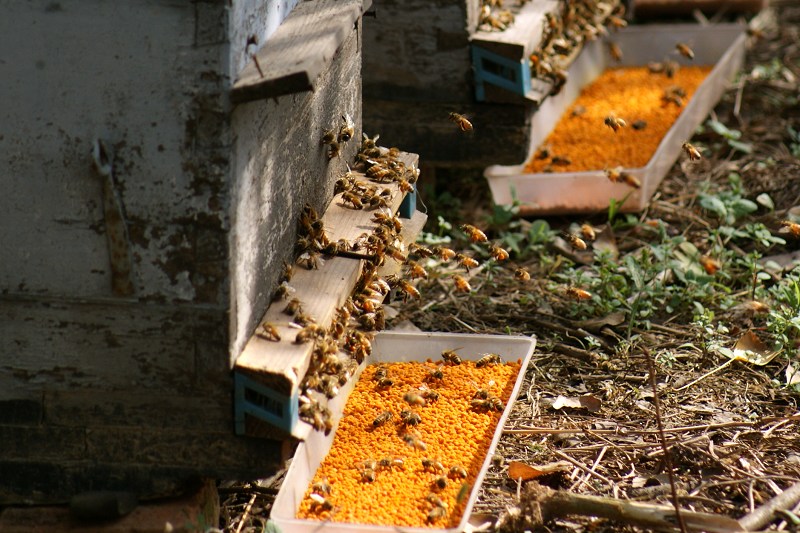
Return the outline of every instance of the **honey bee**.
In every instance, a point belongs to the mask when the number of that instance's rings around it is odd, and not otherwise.
[[[721,267],[721,263],[717,260],[703,254],[699,259],[700,264],[704,269],[708,275],[714,275]]]
[[[379,182],[383,182],[389,179],[393,176],[393,171],[390,169],[377,164],[367,169],[366,174],[369,178],[375,181]]]
[[[266,340],[276,341],[280,341],[281,339],[280,335],[276,327],[270,323],[266,322],[259,325],[255,332],[256,336],[257,336]]]
[[[332,503],[326,498],[322,495],[313,491],[309,496],[312,501],[310,508],[312,512],[322,512],[331,511],[333,507]]]
[[[343,123],[340,127],[338,134],[338,142],[342,143],[347,142],[354,136],[355,131],[354,124],[349,114],[346,114],[342,116]]]
[[[569,297],[580,300],[588,300],[592,298],[592,294],[589,292],[583,289],[575,287],[569,287],[566,289],[566,293]]]
[[[427,271],[420,264],[410,259],[407,263],[407,274],[410,279],[417,279],[421,278],[426,280],[428,277]]]
[[[467,472],[462,466],[455,465],[450,468],[448,472],[448,476],[453,479],[459,479],[457,478],[463,479],[467,477]]]
[[[374,316],[374,329],[378,331],[382,331],[382,330],[386,329],[385,312],[382,307],[376,310]]]
[[[436,507],[440,507],[446,509],[447,505],[436,493],[430,493],[426,496],[425,500],[433,506]]]
[[[521,267],[516,269],[515,268],[514,277],[515,279],[519,281],[529,281],[530,279],[530,275],[526,268]]]
[[[311,325],[316,323],[316,320],[311,316],[301,312],[294,315],[294,322],[302,326],[306,326]]]
[[[363,204],[360,198],[355,194],[349,191],[342,194],[342,199],[343,203],[352,205],[354,209],[363,209]]]
[[[402,434],[403,441],[409,446],[413,448],[422,451],[427,451],[427,446],[420,438],[413,434],[409,433]]]
[[[619,62],[623,59],[623,54],[621,49],[617,43],[612,42],[608,42],[608,48],[609,54],[614,61]]]
[[[399,248],[393,245],[385,245],[385,253],[398,262],[402,263],[406,262],[407,258],[402,252]]]
[[[300,255],[297,260],[298,264],[304,265],[308,270],[312,270],[317,269],[324,264],[324,260],[317,251],[310,250]]]
[[[594,241],[596,238],[596,231],[591,225],[587,223],[583,223],[580,228],[581,235],[585,241]]]
[[[375,418],[372,423],[373,427],[378,427],[382,426],[388,422],[393,419],[393,415],[391,411],[384,411]]]
[[[443,368],[440,364],[437,368],[429,370],[426,377],[426,380],[431,381],[441,381],[444,377]]]
[[[466,132],[473,131],[473,126],[466,116],[452,111],[449,115],[449,119],[457,125],[462,132]]]
[[[400,414],[400,418],[403,423],[408,426],[415,426],[421,423],[421,418],[419,414],[409,410],[402,410]]]
[[[552,165],[563,166],[567,166],[571,164],[571,160],[567,157],[561,156],[556,155],[551,158],[551,163]]]
[[[296,335],[294,343],[298,344],[302,344],[308,342],[312,340],[320,334],[321,328],[315,324],[311,324],[301,329]]]
[[[405,280],[398,280],[398,285],[400,289],[404,295],[404,300],[408,297],[419,299],[421,296],[419,290],[415,288],[412,284]]]
[[[610,27],[615,29],[619,29],[623,28],[627,26],[627,21],[620,17],[614,15],[610,15],[606,21]]]
[[[627,185],[633,188],[637,189],[641,188],[641,183],[638,178],[637,178],[632,174],[624,171],[620,173],[620,179]]]
[[[544,145],[539,148],[536,153],[534,157],[539,160],[545,160],[549,158],[550,156],[550,148],[548,145]],[[585,113],[585,109],[584,107],[584,111]]]
[[[676,86],[670,86],[665,89],[662,95],[662,100],[666,103],[664,104],[672,103],[681,108],[684,104],[684,98],[686,97],[686,93],[684,89],[680,87]]]
[[[361,481],[367,483],[371,483],[375,481],[375,472],[374,468],[364,467],[358,470],[361,476]]]
[[[457,275],[453,275],[453,280],[455,288],[459,292],[469,293],[472,289],[469,283],[465,278],[461,276],[456,274]]]
[[[688,156],[691,161],[701,160],[702,156],[698,149],[691,144],[687,141],[682,144],[682,149]]]
[[[420,391],[419,394],[424,400],[431,402],[435,402],[439,400],[440,394],[423,384],[419,388]]]
[[[298,313],[302,312],[302,303],[298,298],[294,298],[288,301],[283,311],[286,315],[295,315]]]
[[[467,272],[471,269],[479,266],[479,262],[475,259],[471,257],[461,253],[457,253],[455,257],[456,261],[458,262],[460,266],[464,267]]]
[[[329,145],[336,142],[336,133],[332,130],[324,130],[322,138],[320,144],[325,145]]]
[[[616,133],[619,129],[627,126],[626,121],[613,115],[607,115],[604,120],[604,124],[610,128]]]
[[[789,233],[796,238],[800,238],[800,224],[791,220],[782,220],[781,223],[781,227],[779,231],[782,233]]]
[[[581,238],[573,233],[567,232],[563,232],[562,236],[570,245],[573,249],[581,251],[587,249],[587,245],[585,241]]]
[[[749,27],[746,31],[747,35],[757,41],[763,39],[765,36],[764,32],[760,29],[752,27]]]
[[[674,76],[680,68],[680,65],[676,62],[672,60],[668,60],[664,62],[664,74],[669,78],[673,78]]]
[[[337,194],[349,191],[353,188],[353,183],[349,180],[343,177],[336,180],[334,187],[334,194]]]
[[[390,469],[397,468],[402,469],[404,466],[404,461],[402,458],[392,457],[386,457],[378,460],[378,467],[384,469]]]
[[[690,60],[694,59],[694,52],[687,44],[683,43],[678,43],[674,46],[680,55]]]
[[[479,398],[475,398],[470,401],[470,405],[474,408],[486,411],[493,410],[498,411],[502,411],[504,408],[504,404],[498,397],[491,396],[485,399]]]
[[[326,495],[330,495],[332,491],[332,488],[326,477],[312,484],[312,491],[319,494]]]
[[[631,126],[635,130],[639,131],[644,130],[647,126],[647,122],[644,120],[639,119],[639,120],[634,121]]]
[[[371,380],[378,381],[387,377],[388,375],[388,367],[385,365],[380,365],[376,368]]]
[[[487,237],[483,231],[476,227],[472,225],[468,224],[463,224],[459,227],[466,233],[468,237],[471,242],[476,243],[487,242]]]
[[[410,391],[405,393],[403,397],[404,401],[413,406],[421,406],[419,407],[425,406],[427,402],[424,397],[420,394],[414,391]]]
[[[433,256],[433,251],[423,245],[416,243],[412,243],[408,245],[409,253],[417,256],[421,258],[428,258]]]
[[[456,252],[449,248],[441,246],[435,246],[432,250],[435,255],[442,261],[446,262],[452,260],[456,256]]]
[[[494,260],[499,262],[509,259],[509,254],[506,250],[499,246],[495,245],[491,245],[489,249],[490,254]]]
[[[329,161],[340,156],[340,146],[338,142],[335,141],[331,143],[330,142],[329,147],[328,153],[327,155]]]
[[[442,475],[443,476],[437,476],[432,483],[432,487],[436,490],[443,490],[447,487],[448,483],[448,481],[446,477]]]
[[[426,520],[427,523],[433,523],[445,517],[446,517],[447,511],[445,507],[434,505],[430,510],[427,515]]]
[[[476,363],[476,367],[479,368],[486,366],[493,365],[502,364],[502,357],[498,354],[491,353],[487,353],[482,356]]]
[[[444,465],[439,461],[424,456],[421,460],[421,465],[424,471],[435,473],[444,473],[445,469]]]
[[[454,350],[445,350],[441,352],[441,356],[445,363],[452,365],[460,365],[462,362],[461,358],[456,354]]]
[[[406,179],[402,178],[396,180],[397,185],[400,190],[407,193],[411,193],[415,190],[412,184]]]
[[[380,388],[384,389],[393,386],[394,382],[393,378],[388,377],[384,377],[377,380],[377,387]]]

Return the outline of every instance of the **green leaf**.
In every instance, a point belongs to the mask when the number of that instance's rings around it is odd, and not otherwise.
[[[532,222],[530,227],[527,233],[528,239],[531,244],[538,244],[548,242],[550,238],[551,229],[547,221],[539,219]]]
[[[730,210],[733,215],[737,218],[753,212],[757,211],[758,207],[756,203],[747,199],[739,198],[732,202],[730,206]]]
[[[724,218],[727,214],[728,210],[724,202],[719,197],[710,195],[700,194],[700,205],[705,209],[715,214],[720,218]]]
[[[716,133],[730,140],[735,140],[739,139],[742,135],[740,131],[730,129],[720,122],[716,120],[709,120],[707,123],[712,130]]]
[[[756,197],[756,202],[763,207],[771,211],[775,210],[774,209],[774,203],[769,194],[765,193],[761,193]]]
[[[728,142],[729,146],[735,150],[739,151],[746,154],[751,154],[753,150],[752,144],[746,143],[731,139],[729,139]]]

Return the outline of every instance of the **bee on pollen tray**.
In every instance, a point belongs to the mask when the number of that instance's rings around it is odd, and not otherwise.
[[[616,133],[619,129],[628,126],[625,120],[617,117],[612,114],[605,117],[604,124],[610,128]]]

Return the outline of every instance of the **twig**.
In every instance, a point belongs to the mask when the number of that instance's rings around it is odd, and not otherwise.
[[[589,351],[568,345],[559,343],[554,343],[552,347],[553,351],[569,356],[574,357],[585,362],[592,362],[593,358],[593,354]]]
[[[596,477],[606,483],[613,488],[614,483],[609,479],[602,475],[590,469],[580,462],[567,455],[560,451],[554,449],[554,454],[569,462],[587,473]]]
[[[657,425],[659,432],[659,439],[661,443],[664,455],[664,460],[666,467],[671,490],[672,499],[678,524],[682,533],[687,533],[686,525],[680,509],[672,462],[664,431],[660,405],[659,393],[656,381],[655,373],[656,373],[655,365],[651,352],[645,347],[642,348],[646,358],[649,373],[650,383],[653,393],[653,400],[655,411]]]
[[[739,519],[739,524],[746,530],[752,531],[760,529],[770,523],[776,513],[790,508],[800,502],[800,482],[794,484],[780,494],[769,500],[753,511]]]
[[[675,392],[679,392],[688,388],[696,384],[710,376],[725,368],[733,363],[736,359],[732,358],[727,361],[721,365],[701,376],[689,383],[678,388],[673,391]]]
[[[241,533],[243,527],[250,513],[257,496],[256,494],[253,494],[250,499],[245,509],[238,525],[235,533]]]
[[[606,445],[600,451],[591,468],[589,472],[594,473],[598,465],[604,456],[608,448]],[[587,482],[591,476],[587,473],[583,478],[574,484],[570,489],[571,491],[579,488]]]

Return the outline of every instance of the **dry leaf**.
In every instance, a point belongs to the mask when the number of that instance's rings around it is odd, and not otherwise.
[[[619,251],[616,242],[615,236],[610,225],[606,224],[599,232],[597,239],[593,242],[593,247],[596,252],[607,252],[611,258],[615,260],[619,257]]]
[[[524,482],[557,472],[565,472],[570,470],[571,464],[565,461],[560,461],[534,467],[518,461],[509,461],[508,477],[514,480],[520,479]]]
[[[625,322],[626,314],[624,311],[616,311],[602,317],[584,320],[575,323],[577,326],[592,332],[596,332],[607,326],[617,326]]]
[[[560,395],[555,399],[552,405],[552,409],[559,409],[566,407],[580,409],[585,409],[591,412],[595,412],[599,410],[602,404],[601,400],[590,394],[577,397],[567,397]]]
[[[790,362],[786,368],[785,372],[786,380],[786,384],[789,386],[800,384],[800,369],[796,368]]]
[[[777,356],[778,351],[770,350],[752,330],[747,330],[737,342],[733,350],[733,359],[746,362],[760,366],[764,366]],[[726,350],[721,353],[727,355]]]

